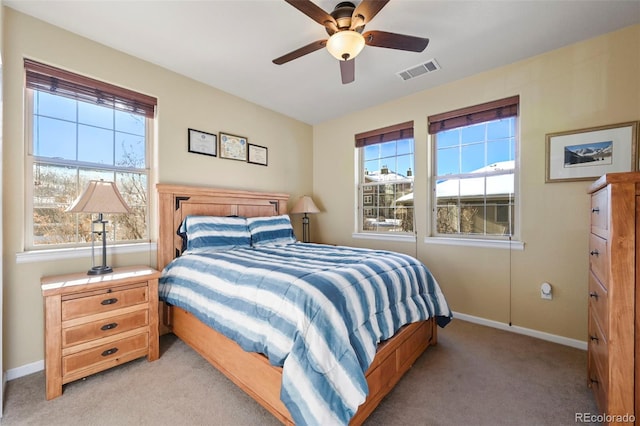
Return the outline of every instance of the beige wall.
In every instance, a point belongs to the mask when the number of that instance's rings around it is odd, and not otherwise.
[[[640,26],[636,26],[521,62],[317,125],[314,128],[171,72],[4,8],[3,43],[5,84],[3,184],[4,218],[4,371],[43,359],[42,301],[38,279],[43,275],[85,270],[90,259],[38,263],[16,264],[15,254],[23,250],[24,204],[23,55],[158,97],[159,102],[154,159],[158,182],[193,184],[286,192],[295,197],[311,192],[323,212],[311,218],[313,239],[326,242],[393,249],[416,255],[432,269],[455,311],[505,323],[511,318],[514,325],[585,341],[586,315],[588,199],[585,182],[544,184],[546,133],[640,119]],[[423,241],[428,232],[428,161],[430,148],[426,132],[426,116],[519,93],[521,102],[520,203],[521,235],[526,244],[524,251],[427,245]],[[353,134],[414,119],[416,134],[416,192],[418,244],[353,239],[355,195],[354,186],[344,184],[355,180]],[[264,167],[187,153],[186,132],[188,127],[210,132],[225,131],[246,136],[250,141],[269,147],[269,167]],[[138,263],[155,264],[155,251],[111,258],[115,266]],[[554,284],[554,300],[544,302],[539,297],[539,286],[544,280]]]
[[[219,187],[273,191],[290,193],[293,201],[300,195],[312,192],[312,127],[302,123],[161,68],[46,24],[8,8],[4,8],[5,110],[3,179],[4,223],[4,362],[3,371],[23,366],[43,359],[43,325],[42,302],[39,280],[45,275],[86,270],[90,265],[90,258],[39,263],[16,263],[16,253],[23,251],[23,233],[25,212],[24,129],[23,76],[22,57],[28,57],[157,97],[158,108],[155,149],[156,180],[163,183],[197,184]],[[248,137],[249,141],[269,148],[269,167],[187,153],[187,127],[214,133],[223,131]],[[139,254],[116,256],[108,261],[115,267],[138,263],[155,265],[155,252],[144,252]],[[156,226],[152,224],[153,236],[155,240]]]
[[[539,56],[314,126],[314,196],[324,212],[315,216],[316,234],[324,242],[393,249],[417,255],[433,271],[454,311],[504,323],[511,321],[514,325],[579,340],[586,341],[589,197],[586,193],[589,182],[545,183],[545,133],[640,120],[640,24]],[[431,146],[426,133],[427,116],[513,95],[520,95],[520,190],[519,195],[521,238],[526,243],[524,251],[484,248],[460,247],[424,244],[424,238],[429,232],[429,163]],[[354,134],[410,120],[414,120],[416,145],[415,186],[418,244],[353,239],[354,221],[355,189],[344,182],[354,182],[355,155],[353,142]],[[555,293],[552,301],[540,300],[540,284],[545,281],[552,283]]]

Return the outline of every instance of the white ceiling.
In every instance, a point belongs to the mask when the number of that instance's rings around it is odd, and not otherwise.
[[[197,1],[103,0],[3,0],[7,6],[111,47],[143,59],[309,124],[316,124],[361,109],[388,101],[625,27],[640,22],[640,0],[506,0],[498,1],[476,0],[391,0],[367,26],[365,30],[380,30],[430,38],[430,43],[424,52],[418,53],[367,46],[356,59],[355,82],[345,85],[341,84],[338,62],[324,48],[283,65],[272,64],[273,59],[312,42],[328,38],[323,27],[282,0],[203,0]],[[398,72],[430,60],[435,59],[442,69],[407,81],[397,76]],[[339,0],[316,0],[315,4],[330,13]]]

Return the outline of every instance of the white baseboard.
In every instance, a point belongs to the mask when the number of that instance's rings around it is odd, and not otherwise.
[[[556,335],[518,326],[515,326],[504,323],[461,313],[454,312],[452,317],[462,320],[490,327],[525,335],[560,344],[583,350],[587,350],[587,342]]]
[[[512,332],[529,336],[583,350],[587,350],[587,342],[568,338],[522,327],[516,326],[509,326],[508,324],[461,313],[453,312],[454,318],[490,327]],[[40,360],[32,363],[6,371],[6,376],[3,380],[3,387],[5,382],[11,380],[44,370],[44,360]]]
[[[16,379],[37,372],[44,370],[44,360],[40,360],[23,366],[8,370],[7,369],[6,376],[6,380],[8,381]]]

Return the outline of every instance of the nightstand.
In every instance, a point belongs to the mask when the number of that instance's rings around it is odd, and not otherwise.
[[[89,275],[85,272],[81,273],[44,277],[40,280],[44,299],[46,400],[62,395],[62,385],[144,356],[153,361],[159,358],[158,312],[158,279],[161,272],[146,266],[115,268],[112,273],[101,275]]]

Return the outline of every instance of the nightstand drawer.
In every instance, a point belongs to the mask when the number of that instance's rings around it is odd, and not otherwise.
[[[148,293],[147,282],[127,286],[127,289],[111,291],[110,289],[99,292],[95,292],[76,295],[72,298],[68,299],[63,298],[62,305],[62,321],[71,319],[110,311],[134,305],[148,302]]]
[[[148,351],[148,333],[144,332],[133,336],[101,345],[90,349],[66,356],[62,357],[62,372],[63,376],[71,375],[82,370],[91,370],[89,374],[100,370],[100,364],[105,363],[109,363],[108,367],[120,358],[131,359],[131,355],[145,356]]]
[[[146,326],[148,323],[149,312],[145,305],[144,309],[122,315],[113,316],[99,321],[94,321],[84,324],[62,329],[62,344],[63,348],[73,345],[113,335],[137,328]]]

